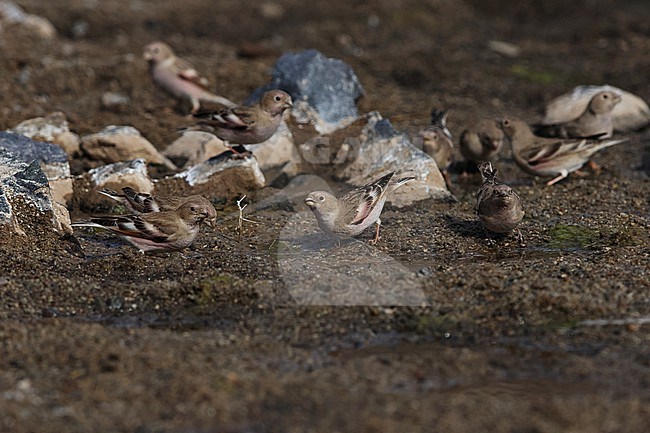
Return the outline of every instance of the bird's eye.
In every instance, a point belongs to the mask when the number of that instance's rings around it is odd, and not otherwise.
[[[276,102],[280,102],[281,100],[282,99],[280,95],[276,95],[274,98],[274,99]]]
[[[323,201],[325,200],[325,197],[321,195],[321,196],[318,197],[318,200],[322,202]]]
[[[505,126],[508,126],[510,123],[510,121],[506,119],[507,120],[503,120],[502,124]]]
[[[196,207],[192,206],[191,205],[190,209],[193,213],[194,212],[196,211]]]
[[[603,97],[603,99],[608,99],[608,95],[606,94],[604,94]]]
[[[153,52],[157,54],[157,52],[158,54],[160,50],[159,47],[154,47],[153,50]]]

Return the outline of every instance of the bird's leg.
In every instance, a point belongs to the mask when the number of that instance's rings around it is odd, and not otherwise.
[[[375,223],[376,225],[376,230],[374,239],[372,239],[369,243],[373,245],[377,244],[377,242],[381,239],[380,234],[380,232],[381,220],[378,218]]]
[[[231,145],[228,141],[224,141],[224,144],[226,148],[232,152],[231,157],[231,158],[238,159],[243,159],[253,154],[252,153],[252,152],[246,149],[243,145],[239,144],[234,145],[236,146]]]
[[[523,236],[519,228],[517,228],[517,239],[519,240],[520,246],[521,248],[526,247]]]
[[[598,175],[603,169],[604,168],[591,160],[590,159],[587,163],[587,167],[591,170],[592,170],[594,174]]]
[[[568,172],[565,170],[563,170],[557,177],[551,180],[546,183],[547,186],[550,186],[554,184],[567,177],[568,176]]]
[[[200,111],[200,102],[198,98],[194,97],[190,97],[190,102],[192,106],[192,110],[191,108],[190,114],[194,115],[195,114]]]
[[[441,172],[441,173],[445,182],[445,184],[448,190],[451,191],[451,179],[449,174],[447,170],[445,170]]]

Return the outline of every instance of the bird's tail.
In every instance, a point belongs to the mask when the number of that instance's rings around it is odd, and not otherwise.
[[[496,177],[498,170],[492,166],[491,162],[487,161],[489,162],[484,162],[480,164],[479,169],[484,183],[487,182],[495,183],[499,180]]]
[[[435,129],[442,131],[444,135],[445,135],[450,139],[452,139],[452,135],[446,124],[447,119],[448,115],[448,110],[439,110],[434,108],[431,112],[431,126]]]
[[[392,179],[389,185],[390,190],[393,191],[408,182],[416,179],[417,177],[415,173],[416,172],[408,171],[402,173],[396,174]]]
[[[234,103],[228,99],[224,97],[215,94],[211,94],[205,96],[201,98],[202,101],[214,103],[222,105],[228,108],[232,108],[237,106],[238,105]]]
[[[602,141],[602,142],[595,145],[592,153],[594,153],[602,149],[619,144],[624,142],[629,141],[629,138],[623,138],[621,139]]]

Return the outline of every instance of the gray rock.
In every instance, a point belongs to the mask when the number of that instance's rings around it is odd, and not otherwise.
[[[156,182],[156,188],[161,187],[166,191],[175,191],[180,194],[201,194],[208,198],[233,198],[242,196],[265,186],[265,178],[256,159],[252,157],[233,159],[226,155],[221,155],[209,159],[173,176],[169,176]]]
[[[0,131],[0,148],[6,149],[17,159],[26,163],[37,161],[50,183],[51,191],[55,201],[63,205],[71,198],[72,192],[72,180],[70,174],[70,169],[66,152],[60,147],[54,144],[48,142],[33,140],[20,134]]]
[[[309,141],[300,146],[301,155],[312,171],[325,176],[332,176],[336,179],[357,186],[364,185],[391,171],[400,173],[411,172],[418,178],[402,186],[388,198],[388,202],[398,207],[410,205],[418,201],[431,198],[438,199],[449,199],[451,195],[435,162],[432,158],[412,144],[407,135],[395,130],[388,119],[383,119],[379,113],[373,112],[359,119],[347,128],[337,131],[333,134]]]
[[[275,65],[270,83],[255,90],[246,103],[258,101],[264,92],[271,89],[280,89],[288,92],[294,100],[293,116],[301,123],[313,122],[317,130],[321,133],[328,133],[346,125],[358,117],[356,102],[363,94],[363,89],[357,77],[349,65],[340,60],[326,57],[317,50],[311,49],[296,53],[286,53],[282,55]]]
[[[6,149],[0,147],[0,232],[12,234],[31,235],[40,230],[54,230],[61,233],[71,233],[70,220],[66,209],[55,202],[52,198],[47,177],[41,168],[37,160],[27,163]]]
[[[45,164],[52,164],[63,163],[67,164],[68,160],[66,153],[58,146],[47,142],[33,140],[20,134],[0,131],[0,146],[8,150],[17,158],[25,162],[29,162],[36,160]]]

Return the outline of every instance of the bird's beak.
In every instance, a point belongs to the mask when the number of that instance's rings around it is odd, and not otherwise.
[[[210,226],[211,228],[215,228],[216,226],[216,215],[215,215],[211,213],[206,213],[204,214],[205,218],[204,221],[206,225]]]
[[[308,198],[304,201],[307,206],[311,208],[315,206],[315,204],[316,204],[314,200],[310,198]]]
[[[151,61],[153,58],[152,54],[148,51],[145,51],[143,54],[143,59],[146,61]]]
[[[288,109],[292,109],[293,107],[293,103],[292,101],[288,101],[284,104],[284,108]]]

